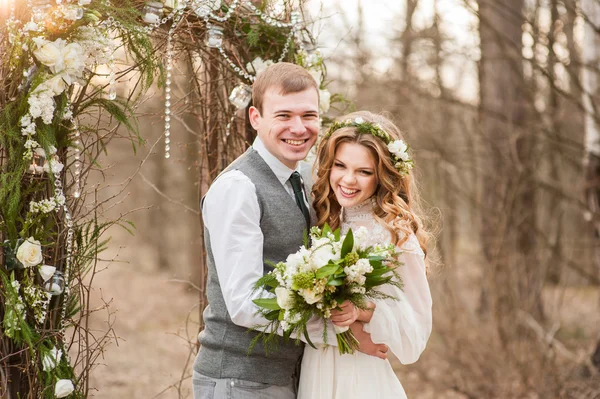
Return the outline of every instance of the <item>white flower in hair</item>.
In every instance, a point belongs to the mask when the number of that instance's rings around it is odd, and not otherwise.
[[[395,140],[387,145],[389,151],[397,157],[403,161],[408,161],[409,157],[407,151],[408,148],[404,141],[400,140]]]
[[[356,117],[354,121],[354,123],[359,124],[360,124],[364,123],[364,119],[361,117]]]

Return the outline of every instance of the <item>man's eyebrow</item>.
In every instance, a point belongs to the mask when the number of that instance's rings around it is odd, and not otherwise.
[[[294,111],[286,109],[282,109],[278,110],[276,110],[272,113],[293,113]],[[313,113],[318,114],[318,110],[305,110],[307,111],[303,111],[302,114],[306,114]]]

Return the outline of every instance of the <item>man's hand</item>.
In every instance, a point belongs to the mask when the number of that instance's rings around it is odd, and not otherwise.
[[[359,351],[369,355],[378,357],[382,359],[387,359],[387,353],[389,349],[387,345],[383,344],[375,344],[371,339],[371,335],[363,330],[363,324],[360,322],[355,322],[349,326],[355,337],[360,343]]]

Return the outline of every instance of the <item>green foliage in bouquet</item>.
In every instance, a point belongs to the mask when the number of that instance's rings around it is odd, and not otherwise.
[[[267,352],[277,343],[277,332],[282,333],[285,339],[289,339],[293,334],[297,343],[303,335],[308,344],[315,348],[308,334],[307,324],[315,315],[323,320],[323,341],[327,342],[327,321],[331,316],[331,311],[347,300],[351,302],[359,309],[367,309],[367,300],[372,299],[396,299],[375,288],[387,284],[402,288],[402,283],[395,269],[402,264],[397,260],[394,245],[363,246],[366,230],[360,229],[356,236],[351,229],[342,237],[339,229],[334,231],[326,224],[323,229],[313,227],[310,234],[311,246],[303,245],[296,254],[291,254],[286,260],[275,265],[273,270],[255,282],[255,290],[262,290],[272,295],[252,301],[259,307],[258,311],[269,322],[265,325],[255,327],[259,332],[252,341],[249,352],[261,339]],[[348,328],[336,334],[340,354],[353,353],[358,347],[358,343]]]

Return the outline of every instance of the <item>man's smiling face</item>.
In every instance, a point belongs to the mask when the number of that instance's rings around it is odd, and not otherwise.
[[[316,141],[319,130],[319,99],[317,91],[313,88],[298,92],[282,95],[280,87],[269,87],[265,92],[262,107],[262,114],[254,106],[249,109],[250,122],[257,131],[260,138],[269,152],[291,169],[295,169],[297,162],[303,160]]]

